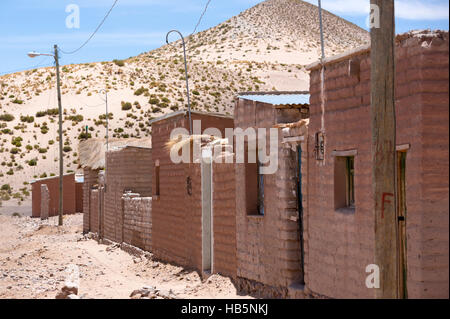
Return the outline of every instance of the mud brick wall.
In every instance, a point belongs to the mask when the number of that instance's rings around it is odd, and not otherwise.
[[[237,264],[236,257],[236,222],[235,205],[236,201],[235,164],[213,163],[213,236],[214,240],[213,267],[213,272],[234,278],[236,277]]]
[[[152,151],[150,148],[130,147],[126,147],[119,150],[112,150],[106,153],[106,189],[104,193],[104,198],[103,223],[102,227],[104,238],[120,243],[123,242],[123,220],[122,197],[126,190],[134,193],[138,193],[145,197],[151,196],[152,190]]]
[[[88,168],[84,168],[84,182],[82,187],[83,205],[83,232],[86,233],[90,231],[98,231],[98,228],[91,227],[90,222],[90,211],[91,203],[90,198],[91,190],[92,186],[98,183],[98,171],[94,171]]]
[[[374,292],[365,287],[365,266],[374,263],[374,223],[372,194],[371,130],[370,110],[370,52],[365,51],[352,59],[360,65],[359,75],[349,75],[349,60],[327,64],[325,70],[326,111],[325,115],[326,147],[325,166],[318,165],[314,157],[314,134],[320,130],[321,122],[320,91],[320,69],[312,69],[310,78],[311,112],[308,141],[309,149],[307,209],[306,256],[306,286],[314,292],[333,298],[373,298]],[[440,33],[436,36],[413,37],[405,35],[397,37],[396,88],[397,144],[411,144],[407,153],[406,168],[407,289],[409,298],[448,298],[449,279],[449,209],[448,162],[449,158],[448,59],[448,33]],[[332,150],[358,149],[355,158],[355,211],[349,213],[334,210],[334,159],[331,155]]]
[[[123,204],[124,221],[123,224],[124,229],[123,231],[124,235],[123,242],[142,249],[148,251],[152,251],[152,219],[151,215],[152,209],[152,197],[139,197],[139,194],[132,194],[122,196]]]
[[[236,164],[236,233],[237,255],[237,277],[242,279],[238,286],[243,287],[248,286],[248,282],[258,282],[264,285],[265,291],[270,292],[270,297],[286,297],[288,286],[299,281],[301,277],[299,225],[290,217],[298,215],[296,193],[296,154],[284,148],[281,142],[282,135],[279,129],[278,171],[274,174],[264,176],[265,216],[250,215],[246,208],[245,164]],[[236,101],[235,116],[235,126],[244,129],[249,127],[260,128],[270,128],[277,124],[278,112],[272,105],[240,99]]]
[[[153,194],[152,211],[152,240],[153,252],[157,258],[185,266],[201,270],[202,266],[202,230],[201,218],[202,214],[201,199],[201,173],[200,164],[176,164],[171,161],[170,154],[165,145],[169,140],[171,131],[175,128],[184,128],[189,129],[189,121],[183,112],[182,114],[159,121],[152,124],[153,171],[158,160],[160,164],[160,195]],[[233,128],[233,120],[228,118],[197,114],[192,113],[192,120],[201,120],[202,130],[209,127],[219,128],[224,136],[225,127]],[[187,188],[187,177],[191,177],[192,195],[188,195]],[[156,191],[156,177],[153,173],[153,190]]]
[[[59,176],[55,177],[38,180],[32,184],[32,217],[40,217],[41,213],[41,185],[46,184],[48,188],[50,197],[49,202],[49,216],[57,216],[59,211]],[[76,199],[75,178],[75,174],[63,175],[63,214],[72,214],[76,213]]]

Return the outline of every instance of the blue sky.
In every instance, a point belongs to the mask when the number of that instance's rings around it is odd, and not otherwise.
[[[0,74],[41,66],[51,65],[52,57],[39,57],[32,60],[25,55],[28,51],[50,52],[56,42],[65,52],[75,49],[88,38],[115,0],[0,0],[0,7],[0,49]],[[207,0],[119,0],[118,4],[96,36],[81,51],[73,55],[64,55],[60,58],[62,64],[102,61],[127,58],[158,47],[164,44],[166,31],[176,28],[186,35],[192,32]],[[396,0],[397,34],[413,29],[422,29],[427,28],[449,30],[449,1],[439,0]],[[260,0],[212,0],[212,1],[198,30],[203,30],[216,25],[262,1]],[[366,22],[369,0],[322,0],[324,8],[366,29]],[[65,13],[68,4],[77,4],[80,8],[80,29],[67,29],[65,20],[70,13]],[[306,0],[311,3],[317,4],[317,0]]]

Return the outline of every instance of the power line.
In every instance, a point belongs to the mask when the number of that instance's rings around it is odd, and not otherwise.
[[[73,54],[77,52],[83,48],[95,35],[104,23],[116,5],[118,1],[119,0],[115,0],[113,4],[103,19],[95,30],[91,35],[78,49],[68,52],[66,52],[60,49],[61,52],[65,54]]]

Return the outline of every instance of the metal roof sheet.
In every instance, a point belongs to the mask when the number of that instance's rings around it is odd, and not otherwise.
[[[241,95],[238,95],[238,98],[243,99],[254,101],[258,102],[271,104],[276,106],[279,105],[302,105],[307,104],[309,106],[310,94],[260,94],[262,95],[254,94],[245,94]]]

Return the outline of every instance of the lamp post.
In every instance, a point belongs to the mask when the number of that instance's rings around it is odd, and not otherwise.
[[[193,134],[192,129],[191,110],[190,99],[189,88],[188,71],[187,66],[186,51],[184,38],[180,31],[176,30],[172,30],[167,33],[166,38],[166,43],[169,44],[169,37],[170,33],[175,32],[179,34],[181,38],[183,47],[184,59],[185,68],[186,86],[187,92],[188,110],[190,135],[192,135]]]
[[[324,41],[323,28],[322,11],[322,7],[321,0],[318,0],[319,16],[320,35],[321,47],[321,58],[322,62],[324,62],[325,56]]]
[[[109,127],[108,122],[109,118],[108,107],[108,98],[107,91],[104,89],[102,89],[98,92],[105,94],[105,101],[104,99],[106,106],[106,140],[107,152],[109,149],[108,137],[109,135]]]
[[[38,56],[50,56],[54,57],[55,61],[57,81],[58,108],[59,110],[59,160],[60,164],[59,171],[59,223],[58,221],[59,226],[63,226],[63,143],[62,120],[63,122],[62,115],[62,105],[61,96],[60,81],[59,60],[58,51],[58,47],[55,43],[54,48],[54,54],[48,54],[33,52],[28,53],[29,58],[34,58]]]

